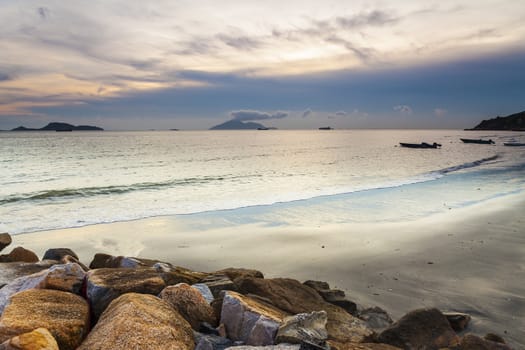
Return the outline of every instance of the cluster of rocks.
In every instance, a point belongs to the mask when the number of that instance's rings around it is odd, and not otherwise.
[[[435,308],[414,310],[395,322],[379,307],[362,309],[346,298],[343,291],[332,289],[326,282],[312,281],[301,282],[287,278],[266,279],[260,271],[240,268],[230,268],[208,273],[194,271],[155,260],[96,254],[88,267],[82,264],[74,252],[66,248],[49,249],[40,261],[34,253],[19,247],[0,257],[0,350],[138,349],[243,350],[330,350],[456,349],[461,350],[485,349],[506,350],[511,349],[498,335],[490,334],[483,338],[465,333],[470,317],[464,314],[445,314]],[[0,233],[0,251],[11,243],[10,235]]]

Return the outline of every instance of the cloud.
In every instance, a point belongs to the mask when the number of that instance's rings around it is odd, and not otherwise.
[[[255,49],[261,46],[261,42],[253,38],[246,36],[233,36],[225,34],[218,34],[216,37],[225,44],[231,47],[242,50],[246,50],[246,51]]]
[[[413,111],[411,107],[407,105],[398,105],[393,107],[393,110],[397,111],[404,115],[412,115]]]
[[[37,12],[41,19],[45,20],[49,17],[50,11],[48,8],[44,7],[39,7],[37,10]]]
[[[435,116],[440,117],[446,115],[448,111],[446,109],[440,108],[435,108],[434,111],[433,110]]]
[[[314,112],[309,108],[307,109],[304,111],[303,110],[302,117],[304,118],[308,117]]]
[[[272,113],[254,110],[241,110],[237,111],[229,112],[234,120],[243,121],[255,121],[259,120],[278,119],[282,119],[287,117],[288,113],[283,112],[279,111]]]
[[[337,17],[336,22],[341,28],[348,29],[354,29],[366,26],[382,26],[386,24],[398,22],[399,18],[393,16],[383,11],[379,10],[375,10],[367,13],[360,13],[360,14],[348,17]]]

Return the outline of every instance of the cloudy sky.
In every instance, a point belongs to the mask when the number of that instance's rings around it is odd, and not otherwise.
[[[98,1],[0,0],[0,130],[19,126],[40,127],[51,121],[98,125],[108,129],[205,129],[230,119],[254,121],[281,128],[315,128],[326,125],[341,128],[461,128],[474,126],[481,119],[525,110],[525,2],[505,0],[396,1],[270,0],[156,0],[152,1],[110,0]]]

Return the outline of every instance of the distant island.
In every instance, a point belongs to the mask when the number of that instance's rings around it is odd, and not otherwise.
[[[525,131],[525,111],[517,113],[504,117],[499,116],[488,120],[484,120],[472,129],[465,129],[468,130],[504,130]]]
[[[239,120],[234,119],[230,120],[210,128],[210,130],[259,130],[257,129],[264,130],[270,129],[261,124],[253,122],[243,122]]]
[[[67,123],[57,122],[52,122],[42,128],[38,129],[31,128],[27,128],[23,126],[20,126],[11,130],[12,131],[103,131],[104,129],[96,126],[82,125],[75,126]]]

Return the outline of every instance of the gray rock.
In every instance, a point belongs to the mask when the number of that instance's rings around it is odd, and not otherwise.
[[[360,312],[359,317],[361,320],[365,321],[368,326],[377,332],[381,332],[388,327],[393,323],[393,321],[386,311],[378,307],[373,307],[365,309]]]
[[[295,344],[276,344],[278,345],[262,346],[245,346],[247,345],[239,346],[234,346],[227,349],[236,350],[299,350],[301,349],[301,345]]]
[[[321,290],[329,290],[330,288],[328,283],[326,282],[320,281],[308,280],[303,283],[303,284],[319,292]]]
[[[22,263],[18,262],[10,263],[0,263],[0,288],[12,282],[17,278],[24,276],[30,275],[37,272],[47,269],[52,266],[59,262],[53,260],[51,261],[47,260],[43,261],[34,263]]]
[[[78,260],[79,259],[76,253],[71,250],[72,249],[66,248],[51,248],[46,251],[42,259],[45,260],[56,260],[61,261],[64,257],[68,255],[73,257]]]
[[[230,339],[216,335],[212,335],[206,334],[206,335],[198,333],[195,337],[196,341],[196,345],[195,350],[223,350],[232,347],[234,343]]]
[[[210,275],[204,278],[201,282],[207,285],[211,291],[214,297],[215,298],[219,297],[221,291],[225,290],[236,291],[236,288],[232,280],[227,276],[223,274],[219,274],[215,275]]]
[[[328,335],[326,328],[327,320],[327,313],[324,311],[315,311],[310,313],[303,313],[285,318],[278,331],[275,341],[278,343],[285,343],[300,344],[306,342],[320,345],[324,345],[327,339]]]
[[[286,315],[280,310],[247,297],[235,292],[227,291],[224,295],[221,314],[221,323],[224,324],[228,337],[235,341],[242,341],[249,345],[270,345],[274,343],[274,339],[280,324]]]
[[[54,265],[48,269],[26,276],[19,277],[0,289],[0,314],[2,313],[10,298],[14,294],[26,290],[35,288],[60,290],[76,294],[80,294],[85,276],[83,269],[77,264],[73,263],[74,264]]]
[[[192,287],[198,290],[203,297],[204,297],[206,301],[210,304],[213,302],[214,298],[214,297],[210,289],[206,284],[202,283],[197,283],[199,284],[193,284]]]
[[[9,246],[12,242],[12,240],[11,236],[7,233],[0,233],[0,251],[2,251],[5,247]]]

